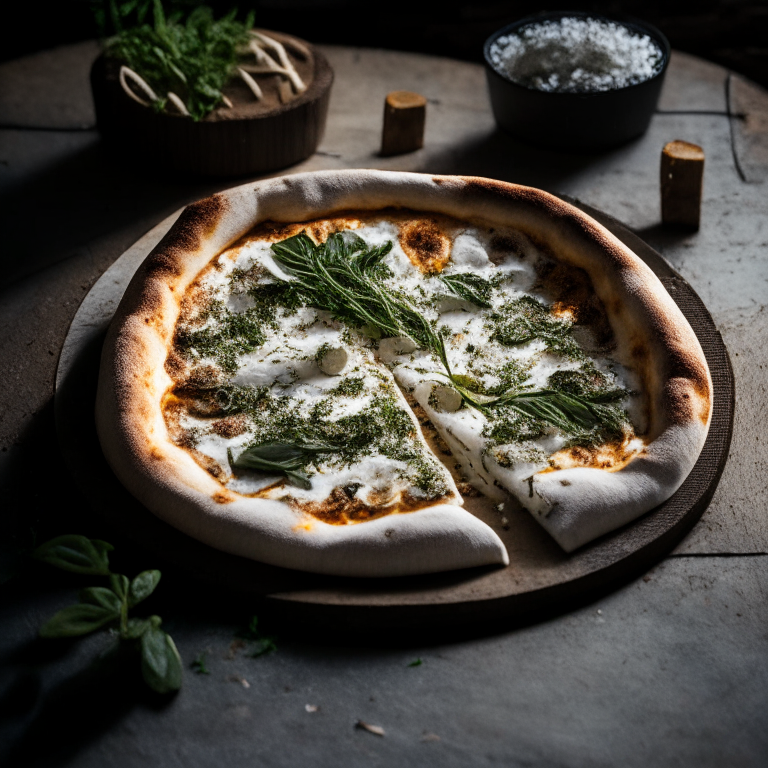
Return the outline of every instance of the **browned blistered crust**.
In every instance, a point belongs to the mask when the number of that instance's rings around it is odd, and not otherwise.
[[[552,311],[556,314],[567,314],[574,323],[587,326],[592,331],[599,346],[609,350],[614,344],[613,333],[603,303],[595,293],[589,276],[583,269],[549,259],[542,259],[535,265],[538,277],[538,282],[548,296],[552,296],[553,300]]]
[[[398,237],[401,246],[413,265],[423,273],[440,272],[449,259],[454,233],[466,228],[466,223],[453,217],[437,214],[430,216],[408,209],[387,208],[376,212],[359,210],[336,212],[331,216],[288,224],[271,221],[262,222],[251,230],[234,245],[235,249],[255,240],[270,242],[280,241],[303,232],[316,243],[322,243],[333,233],[356,229],[375,220],[385,219],[398,225],[399,232]]]
[[[213,422],[212,428],[215,433],[225,438],[231,439],[244,433],[247,429],[247,420],[244,414],[236,414],[219,419]]]
[[[634,458],[639,455],[637,451],[630,447],[628,439],[605,443],[597,447],[574,446],[563,449],[552,455],[549,460],[551,469],[555,470],[578,467],[590,467],[610,471],[616,471],[624,467]]]
[[[228,203],[224,195],[215,195],[190,205],[184,209],[174,226],[147,258],[137,272],[127,290],[123,301],[132,305],[131,319],[136,320],[152,327],[163,337],[174,327],[178,316],[178,306],[190,276],[185,272],[189,254],[197,251],[228,210]],[[174,311],[172,316],[165,314],[169,310]],[[172,299],[169,294],[177,294]]]
[[[418,218],[400,223],[399,241],[403,250],[413,265],[423,273],[433,273],[442,271],[449,259],[452,241],[444,232],[435,218]]]
[[[344,525],[368,521],[392,514],[406,513],[432,506],[436,503],[434,499],[427,501],[408,494],[393,504],[387,494],[382,494],[381,500],[374,497],[369,499],[369,503],[364,502],[347,489],[340,487],[335,487],[327,499],[320,502],[307,502],[301,503],[291,497],[289,503],[295,509],[331,525]]]
[[[324,242],[332,234],[349,229],[357,229],[361,223],[360,218],[353,214],[348,215],[338,214],[332,217],[291,223],[281,223],[269,220],[261,223],[252,229],[237,242],[234,247],[236,248],[254,240],[269,242],[278,242],[301,233],[305,233],[316,243]]]
[[[113,439],[124,441],[124,449],[142,472],[162,483],[166,474],[172,470],[168,465],[168,438],[176,437],[212,478],[222,474],[218,466],[209,466],[211,460],[195,451],[188,437],[181,434],[177,418],[161,423],[165,430],[160,431],[155,408],[162,407],[166,392],[157,392],[157,369],[165,371],[164,362],[178,376],[182,371],[178,361],[166,359],[184,291],[202,265],[190,272],[190,264],[230,208],[224,195],[215,195],[186,207],[172,228],[145,260],[128,286],[105,343],[104,363],[113,366],[109,380],[113,390],[100,393],[100,399],[110,401],[115,412],[105,421],[112,421],[111,429],[117,432]]]
[[[163,412],[165,413],[172,398],[180,402],[183,409],[191,415],[199,417],[223,417],[225,413],[215,395],[215,391],[210,389],[199,389],[191,387],[173,387],[164,400],[162,407]]]
[[[145,277],[150,280],[155,277],[162,279],[172,287],[173,279],[183,274],[186,255],[199,249],[204,238],[211,233],[220,219],[227,211],[229,207],[225,196],[219,194],[204,199],[186,207],[171,230],[157,246],[141,268]]]

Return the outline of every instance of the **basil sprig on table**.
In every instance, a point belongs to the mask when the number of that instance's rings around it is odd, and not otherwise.
[[[273,257],[282,270],[295,279],[281,282],[285,290],[308,305],[331,312],[335,318],[358,327],[373,337],[409,336],[420,346],[436,355],[445,369],[445,375],[459,393],[466,404],[481,411],[502,407],[509,407],[525,415],[539,419],[571,434],[600,427],[612,431],[620,430],[621,416],[591,396],[581,396],[548,389],[534,391],[523,388],[492,396],[479,393],[467,381],[468,377],[452,374],[443,338],[413,303],[401,293],[387,288],[382,281],[392,273],[382,261],[392,247],[391,241],[371,249],[359,236],[347,232],[334,234],[317,246],[304,232],[272,245]],[[484,308],[490,307],[491,283],[478,276],[467,274],[439,276],[442,283],[456,296]],[[520,329],[520,338],[515,338],[515,343],[522,343],[534,337],[529,323]],[[551,332],[560,342],[565,326],[561,321],[553,320],[557,328]]]
[[[113,546],[101,540],[92,540],[80,535],[64,535],[51,540],[38,547],[32,554],[35,558],[58,568],[78,574],[108,577],[109,586],[87,587],[80,591],[78,603],[60,610],[40,628],[39,635],[45,638],[72,637],[81,636],[106,627],[113,629],[121,641],[139,646],[143,679],[155,692],[164,693],[178,690],[182,682],[182,666],[180,657],[172,638],[161,629],[162,619],[155,615],[145,618],[128,617],[129,610],[150,596],[158,585],[162,573],[157,570],[144,571],[131,580],[125,575],[112,573],[109,568],[108,553],[113,550]]]
[[[266,634],[260,629],[258,617],[254,615],[250,620],[247,626],[240,629],[236,634],[237,638],[247,641],[249,645],[246,655],[251,658],[257,658],[273,652],[277,650],[276,637]]]
[[[276,443],[273,442],[250,446],[235,458],[230,448],[228,448],[228,457],[230,465],[234,468],[244,468],[285,475],[294,485],[307,490],[311,488],[311,482],[308,475],[302,471],[305,466],[320,454],[338,452],[338,448],[333,446],[314,443]]]

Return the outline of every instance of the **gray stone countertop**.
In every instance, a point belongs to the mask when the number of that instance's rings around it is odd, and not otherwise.
[[[53,420],[52,396],[57,357],[78,304],[105,269],[145,232],[179,207],[227,184],[185,181],[119,163],[101,148],[86,78],[97,45],[85,42],[0,65],[0,223],[3,232],[0,308],[0,478],[3,520],[0,655],[0,761],[11,765],[134,766],[477,766],[489,764],[539,766],[765,766],[768,762],[768,525],[766,513],[768,462],[762,428],[767,418],[768,348],[768,94],[740,77],[689,55],[674,53],[659,108],[645,137],[619,149],[590,157],[549,152],[517,143],[494,129],[482,67],[445,58],[345,47],[323,47],[336,73],[325,140],[314,157],[282,173],[333,168],[363,167],[488,176],[574,196],[624,222],[666,257],[704,299],[730,351],[738,388],[731,455],[710,508],[678,548],[644,577],[555,616],[485,630],[465,626],[443,636],[388,635],[359,638],[310,626],[284,627],[260,605],[198,586],[166,564],[148,563],[134,545],[113,536],[107,522],[89,511],[60,463]],[[162,615],[187,665],[205,651],[210,675],[186,670],[183,690],[169,702],[144,693],[135,666],[92,665],[107,642],[103,635],[63,645],[34,639],[44,619],[71,601],[84,580],[45,570],[17,555],[33,542],[67,531],[113,540],[117,565],[132,573],[144,567],[162,567],[165,575],[151,609]],[[661,147],[673,138],[699,143],[707,154],[701,230],[695,234],[668,230],[660,224],[658,172]],[[391,90],[415,90],[429,99],[424,150],[383,159],[378,154],[384,96]],[[276,653],[252,659],[233,635],[256,611],[278,637]],[[358,719],[382,727],[384,737],[354,727]]]

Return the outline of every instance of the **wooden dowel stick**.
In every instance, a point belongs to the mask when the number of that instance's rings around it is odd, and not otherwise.
[[[414,151],[422,147],[424,142],[424,130],[426,110],[426,99],[419,94],[406,91],[396,91],[388,94],[385,101],[381,151],[382,155],[395,155]]]
[[[660,174],[662,222],[672,224],[679,224],[699,229],[705,155],[702,147],[683,141],[677,140],[668,143],[664,146],[661,157],[661,169]]]

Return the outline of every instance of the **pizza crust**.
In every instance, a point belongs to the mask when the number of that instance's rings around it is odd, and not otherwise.
[[[581,211],[542,191],[485,179],[371,171],[339,171],[302,174],[253,183],[226,191],[188,207],[138,271],[119,306],[104,346],[96,405],[97,429],[106,458],[121,481],[147,508],[177,528],[218,549],[277,565],[315,572],[354,576],[395,576],[509,562],[503,543],[490,528],[460,507],[445,504],[353,525],[333,526],[300,514],[281,502],[239,496],[227,490],[170,440],[160,405],[172,382],[164,367],[184,292],[209,261],[261,221],[298,222],[352,209],[364,210],[403,207],[518,228],[543,250],[587,272],[606,310],[620,349],[619,362],[631,365],[641,378],[649,407],[649,441],[642,456],[615,472],[580,468],[537,473],[525,488],[512,487],[503,467],[488,463],[493,476],[525,505],[567,552],[644,514],[676,491],[696,461],[706,438],[712,407],[712,386],[704,356],[691,328],[652,271],[612,234]]]

